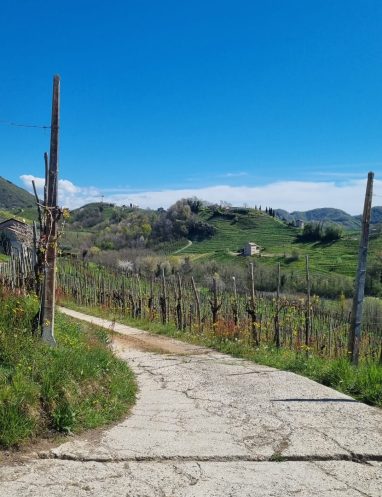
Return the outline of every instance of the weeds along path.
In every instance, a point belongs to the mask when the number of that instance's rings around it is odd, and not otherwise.
[[[90,496],[137,497],[213,497],[229,496],[246,497],[286,497],[300,495],[305,497],[360,496],[380,497],[382,493],[382,411],[357,402],[347,396],[292,373],[280,371],[205,349],[69,310],[60,309],[67,314],[114,330],[113,340],[115,352],[130,364],[138,378],[139,390],[137,402],[129,417],[119,424],[95,435],[87,435],[71,440],[52,450],[42,453],[19,465],[3,466],[0,471],[0,497]]]

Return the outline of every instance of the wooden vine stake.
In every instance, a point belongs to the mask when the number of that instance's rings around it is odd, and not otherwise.
[[[218,313],[221,307],[222,303],[223,302],[219,302],[218,297],[217,278],[216,274],[212,279],[212,288],[213,298],[209,300],[210,305],[212,314],[212,322],[215,326],[218,320]]]
[[[184,329],[183,316],[183,300],[182,281],[179,272],[177,274],[177,281],[176,298],[177,302],[176,306],[177,320],[177,326],[179,330],[183,330]]]
[[[305,322],[305,343],[307,354],[309,345],[310,347],[311,333],[311,284],[310,280],[309,261],[309,257],[310,256],[306,255],[306,273],[307,295],[306,303]]]
[[[237,288],[236,281],[236,277],[234,276],[232,276],[233,286],[233,297],[232,308],[234,321],[234,325],[237,327],[239,323],[239,321],[238,314],[239,316],[238,307]]]
[[[195,282],[193,277],[191,277],[192,289],[193,289],[196,305],[196,310],[198,326],[198,332],[201,333],[202,329],[201,313],[201,309],[199,293],[198,293]]]
[[[274,318],[275,336],[275,344],[277,348],[281,348],[280,331],[280,322],[279,318],[280,312],[280,296],[281,276],[281,272],[280,263],[278,263],[277,268],[277,283],[276,304],[276,310]]]
[[[168,325],[168,303],[167,290],[165,272],[164,268],[162,268],[162,273],[161,277],[162,281],[162,294],[160,297],[160,304],[162,316],[162,324],[166,325],[167,323]]]
[[[43,295],[42,318],[42,340],[54,347],[57,344],[54,335],[55,301],[56,273],[57,230],[58,209],[57,205],[58,163],[59,126],[60,90],[60,78],[57,74],[53,80],[52,116],[51,121],[50,153],[49,158],[48,184],[46,188],[45,221],[45,233],[46,237],[45,246],[44,289]]]
[[[150,320],[151,322],[154,318],[154,312],[155,308],[154,303],[154,275],[151,275],[150,282],[150,294],[148,303],[149,309],[149,314]]]
[[[259,337],[257,327],[256,303],[255,285],[254,276],[254,266],[252,262],[250,264],[251,290],[251,296],[246,309],[247,313],[251,316],[251,332],[252,340],[255,346],[259,346],[260,342],[259,341]]]

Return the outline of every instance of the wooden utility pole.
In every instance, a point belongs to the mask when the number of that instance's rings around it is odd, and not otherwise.
[[[368,249],[369,230],[371,213],[372,196],[374,173],[369,171],[368,176],[362,223],[362,229],[359,250],[358,267],[357,269],[355,291],[353,301],[351,324],[349,336],[348,352],[352,363],[358,366],[360,347],[362,316],[362,312],[366,274],[367,255]]]
[[[44,206],[46,206],[47,202],[47,195],[49,180],[49,157],[47,152],[44,153],[45,174],[45,178],[44,195]]]
[[[42,317],[42,340],[53,346],[57,345],[56,344],[54,333],[55,301],[56,273],[57,230],[58,206],[57,208],[58,164],[59,130],[60,86],[60,78],[57,74],[53,80],[52,116],[51,121],[51,133],[50,144],[49,165],[45,211],[46,250],[45,257],[45,272]]]

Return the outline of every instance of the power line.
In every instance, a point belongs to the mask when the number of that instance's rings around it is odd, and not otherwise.
[[[52,126],[41,125],[29,124],[25,124],[17,123],[12,121],[4,120],[0,120],[0,124],[1,124],[14,127],[33,128],[46,129],[50,129],[51,127]]]

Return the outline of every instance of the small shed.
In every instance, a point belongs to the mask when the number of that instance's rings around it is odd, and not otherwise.
[[[296,227],[302,229],[304,228],[304,221],[300,219],[297,219],[295,223]]]
[[[247,243],[246,243],[243,249],[243,255],[245,256],[249,256],[256,255],[260,254],[261,248],[260,246],[253,242],[249,242]]]
[[[27,224],[14,218],[11,218],[0,223],[0,248],[4,253],[10,254],[14,249],[19,250],[22,245],[30,245],[32,238],[32,228]]]

